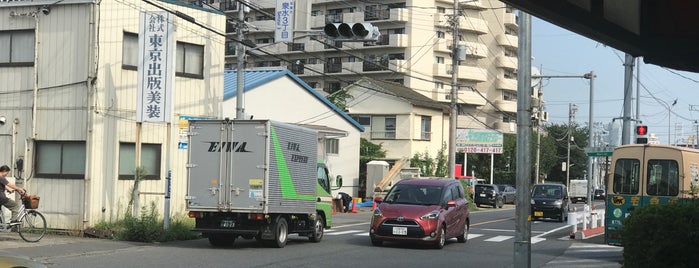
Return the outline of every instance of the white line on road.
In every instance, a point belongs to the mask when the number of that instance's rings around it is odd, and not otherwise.
[[[513,236],[497,236],[490,238],[483,241],[492,242],[501,242],[505,240],[507,240],[513,238]]]
[[[368,227],[369,223],[370,222],[365,222],[367,223],[361,223],[349,224],[345,225],[333,226],[333,228],[342,228],[356,226],[363,225],[367,225]],[[331,228],[330,230],[332,230]]]
[[[468,235],[467,239],[471,239],[476,238],[484,235],[480,234],[468,234]]]
[[[366,232],[365,231],[359,230],[348,230],[348,231],[330,232],[326,232],[325,235],[337,235],[350,234],[362,232]]]
[[[541,237],[557,231],[567,228],[571,228],[571,226],[569,225],[565,225],[565,226],[554,229],[544,233],[540,234],[534,237]]]

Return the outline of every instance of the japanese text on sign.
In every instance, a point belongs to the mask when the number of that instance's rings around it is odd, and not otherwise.
[[[174,35],[172,21],[169,12],[142,12],[141,16],[139,38],[138,92],[137,103],[137,122],[170,122],[171,112],[172,70]]]
[[[294,0],[277,0],[276,4],[275,17],[275,42],[293,42],[294,20]]]
[[[473,153],[501,154],[503,150],[503,134],[500,132],[491,130],[469,129],[457,129],[456,145],[456,149],[458,152]]]

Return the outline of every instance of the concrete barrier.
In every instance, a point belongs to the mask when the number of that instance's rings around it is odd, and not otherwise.
[[[604,231],[604,209],[596,209],[592,210],[586,205],[584,211],[576,211],[568,213],[568,219],[567,224],[572,226],[570,236],[571,238],[580,239],[584,239],[591,236],[603,233]],[[581,225],[582,229],[578,229],[579,225]]]

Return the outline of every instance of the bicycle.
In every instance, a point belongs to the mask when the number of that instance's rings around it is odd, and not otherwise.
[[[8,232],[17,231],[22,239],[27,242],[37,242],[43,238],[46,234],[47,230],[45,217],[35,209],[26,208],[24,204],[21,204],[17,219],[17,222],[6,223],[4,213],[4,211],[0,211],[0,232]]]

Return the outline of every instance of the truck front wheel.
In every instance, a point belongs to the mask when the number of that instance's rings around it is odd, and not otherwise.
[[[274,246],[281,248],[285,247],[286,243],[287,243],[288,233],[288,225],[286,219],[280,216],[275,225],[275,241]]]
[[[324,218],[320,215],[318,215],[315,220],[313,233],[309,236],[310,241],[315,242],[320,242],[322,240],[324,233]]]

